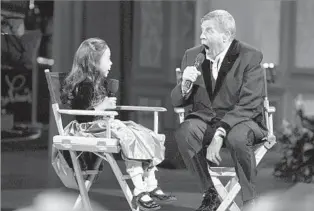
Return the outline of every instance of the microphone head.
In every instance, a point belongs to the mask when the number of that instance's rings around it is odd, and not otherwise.
[[[196,58],[195,61],[195,65],[197,69],[204,61],[205,59],[205,57],[203,53],[199,53]]]
[[[108,92],[111,97],[112,97],[113,95],[114,97],[117,92],[119,88],[119,80],[113,79],[109,79],[108,82]]]

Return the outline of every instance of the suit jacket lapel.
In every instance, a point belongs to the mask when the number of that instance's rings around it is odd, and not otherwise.
[[[211,76],[211,63],[210,61],[205,59],[201,66],[202,74],[202,76],[201,74],[205,87],[204,87],[207,91],[209,99],[212,100],[213,94]],[[204,47],[201,52],[205,55],[206,55],[206,52]]]
[[[230,46],[221,65],[218,75],[214,91],[212,99],[214,99],[216,96],[221,87],[226,76],[232,67],[235,61],[239,54],[238,43],[238,41],[234,39]]]
[[[211,92],[213,92],[212,88],[211,73],[211,64],[209,60],[205,60],[202,64],[202,74],[206,90],[207,90],[209,98],[212,100],[213,93]]]

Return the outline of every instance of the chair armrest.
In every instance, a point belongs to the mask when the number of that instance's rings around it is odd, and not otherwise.
[[[58,109],[58,112],[62,114],[75,115],[93,116],[116,116],[119,114],[115,111],[109,111],[93,110],[82,110],[66,109]]]
[[[167,109],[162,107],[157,107],[139,106],[117,106],[115,110],[135,111],[147,111],[154,112],[154,131],[157,135],[158,133],[158,112],[163,112],[167,111]]]
[[[179,113],[185,113],[186,111],[184,107],[174,107],[174,109],[175,113],[181,114]]]
[[[175,114],[176,113],[177,113],[179,117],[179,122],[182,123],[183,122],[185,117],[183,116],[185,116],[186,108],[184,107],[174,107]]]
[[[167,109],[162,107],[155,107],[139,106],[117,106],[115,110],[119,110],[136,111],[144,111],[159,112],[163,112],[167,111]]]
[[[167,109],[162,107],[156,107],[138,106],[117,106],[115,110],[119,110],[134,111],[147,111],[154,112],[154,131],[157,135],[158,133],[158,112],[163,112],[167,111]]]
[[[271,106],[267,109],[268,114],[269,113],[275,113],[276,109],[275,107]]]

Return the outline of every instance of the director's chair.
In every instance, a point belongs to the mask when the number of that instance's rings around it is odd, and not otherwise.
[[[207,166],[212,180],[221,200],[221,203],[217,210],[218,211],[223,211],[227,210],[234,211],[240,211],[240,209],[234,200],[241,188],[234,167],[211,167]],[[264,98],[264,109],[266,121],[268,132],[267,136],[262,139],[263,143],[254,151],[256,160],[256,165],[258,165],[268,150],[272,148],[276,143],[276,138],[273,132],[273,114],[275,111],[275,107],[270,107],[267,94],[267,85],[266,68],[264,71],[264,79],[266,96]],[[188,108],[179,107],[175,107],[174,110],[179,116],[179,120],[180,124],[184,121],[185,115],[188,111]],[[176,79],[178,84],[182,79],[182,72],[180,68],[176,68]],[[222,183],[219,178],[221,177],[229,177],[231,178],[225,186]]]
[[[46,80],[47,80],[52,104],[52,108],[59,135],[55,135],[53,138],[52,155],[52,164],[58,176],[66,187],[74,189],[78,189],[80,194],[77,199],[74,205],[73,210],[80,208],[82,204],[85,211],[92,211],[92,209],[88,193],[97,175],[101,172],[100,168],[101,164],[104,160],[108,162],[114,173],[132,211],[139,210],[132,201],[133,195],[126,181],[126,180],[131,178],[127,175],[123,175],[113,155],[115,153],[120,153],[119,140],[111,138],[110,124],[110,120],[115,118],[119,114],[115,111],[76,110],[66,108],[61,102],[60,98],[63,81],[66,77],[66,73],[56,72],[51,72],[47,69],[45,72]],[[107,119],[107,130],[106,137],[102,138],[71,136],[65,135],[63,126],[62,115],[74,115],[103,116],[106,121]],[[153,112],[154,116],[154,132],[158,134],[158,116],[159,112],[165,112],[166,108],[158,107],[130,106],[117,106],[116,110],[139,111],[144,111]],[[82,153],[83,152],[91,152],[98,156],[94,164],[94,168],[91,170],[82,171],[78,160]],[[63,154],[66,150],[69,152],[73,167],[70,167]]]

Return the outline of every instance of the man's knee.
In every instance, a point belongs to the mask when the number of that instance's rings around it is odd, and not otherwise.
[[[242,149],[246,146],[252,145],[252,144],[254,140],[254,133],[251,128],[244,124],[239,124],[235,126],[229,131],[229,132],[227,136],[226,143],[227,147],[229,147],[233,149]]]
[[[194,128],[192,123],[191,120],[185,120],[184,122],[180,124],[178,129],[176,129],[175,134],[175,136],[179,138],[188,136],[194,132],[195,128]]]

